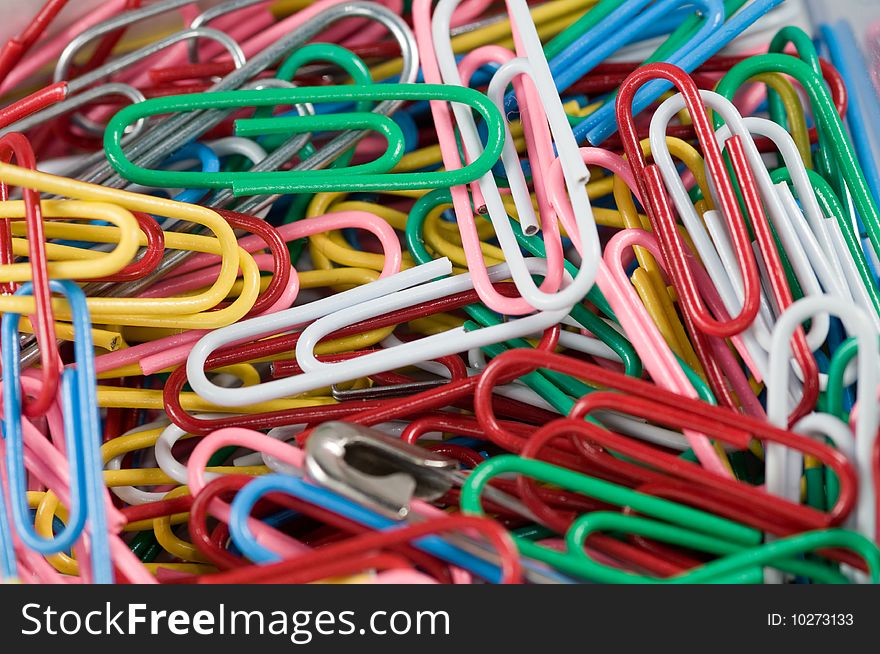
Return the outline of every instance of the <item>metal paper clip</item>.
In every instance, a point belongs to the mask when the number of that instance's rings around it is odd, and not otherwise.
[[[333,421],[316,428],[307,441],[305,465],[308,475],[318,483],[393,519],[401,520],[409,516],[411,499],[415,498],[429,501],[439,499],[456,484],[456,462],[448,458],[388,436],[378,430],[345,422]]]
[[[340,421],[324,422],[313,431],[306,442],[305,470],[314,481],[385,516],[401,521],[410,515],[410,505],[413,499],[429,501],[436,500],[453,488],[461,488],[468,478],[467,472],[458,470],[456,461],[411,444],[369,427]],[[487,497],[496,504],[531,520],[538,520],[527,507],[517,499],[495,488],[486,488]]]

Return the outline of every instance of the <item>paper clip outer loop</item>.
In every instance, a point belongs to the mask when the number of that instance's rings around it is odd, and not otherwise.
[[[345,86],[234,91],[156,98],[124,108],[112,118],[105,133],[104,143],[108,161],[120,175],[132,182],[159,187],[232,189],[237,196],[282,193],[310,193],[340,191],[409,190],[455,186],[471,182],[488,172],[500,156],[504,140],[503,119],[498,109],[483,95],[469,88],[422,84],[383,84],[367,86]],[[345,175],[342,168],[325,171],[224,172],[214,173],[150,170],[139,167],[126,158],[121,141],[127,127],[136,120],[158,114],[213,109],[271,106],[358,100],[384,101],[389,100],[447,101],[463,103],[477,111],[486,121],[488,136],[486,148],[480,156],[459,170],[427,173],[377,173]]]
[[[776,514],[779,527],[770,531],[785,535],[792,530],[783,528],[786,523],[795,525],[798,531],[826,528],[841,524],[853,509],[855,492],[852,486],[848,488],[844,498],[840,497],[829,512],[820,512],[810,507],[797,504],[794,500],[781,498],[734,480],[718,477],[692,464],[648,446],[610,432],[597,441],[612,450],[644,462],[650,461],[652,467],[664,469],[693,483],[704,484],[745,505],[749,503],[759,508],[756,512],[772,511]],[[696,412],[696,406],[671,405],[668,401],[658,401],[617,393],[598,391],[582,398],[572,410],[571,418],[585,418],[595,411],[610,410],[642,418],[671,427],[705,428],[713,422],[717,425],[713,436],[742,447],[741,428],[728,416],[725,422],[719,421],[714,410],[707,416]],[[806,453],[818,458],[848,484],[853,481],[852,466],[843,454],[832,448],[807,437],[780,429],[770,428],[764,422],[761,431],[754,433],[757,438]]]
[[[723,426],[726,440],[742,448],[748,446],[750,435],[792,447],[822,459],[840,475],[841,494],[828,516],[829,524],[840,524],[854,508],[858,484],[854,469],[842,454],[822,444],[796,435],[758,419],[713,406],[701,401],[681,396],[644,381],[561,355],[533,350],[513,350],[496,357],[483,372],[475,392],[475,405],[478,419],[485,432],[492,440],[510,438],[496,418],[490,404],[492,389],[503,380],[508,381],[514,371],[520,373],[524,370],[549,369],[576,375],[580,379],[627,394],[646,402],[654,402],[680,412],[680,426],[698,425],[694,429],[715,433]],[[589,408],[592,395],[582,400]],[[671,426],[674,421],[665,414]]]
[[[16,531],[24,544],[40,553],[52,553],[68,549],[82,532],[88,518],[90,554],[94,583],[113,583],[113,569],[110,548],[106,498],[99,447],[101,432],[95,387],[96,380],[88,310],[82,290],[73,281],[53,281],[49,283],[52,291],[64,294],[70,302],[78,337],[75,341],[76,365],[65,369],[62,379],[62,408],[72,483],[71,492],[72,506],[70,523],[60,536],[47,541],[32,531],[26,496],[26,474],[24,468],[24,448],[21,423],[21,386],[17,383],[3,383],[4,421],[11,502]],[[3,367],[7,381],[20,380],[21,374],[17,328],[20,314],[6,312],[2,319]],[[24,284],[17,293],[24,294],[32,292],[31,284]]]
[[[10,255],[9,263],[3,266],[4,270],[19,265],[27,269],[33,281],[33,292],[35,304],[34,323],[36,336],[39,343],[43,384],[38,397],[24,404],[24,414],[29,417],[36,417],[45,414],[56,397],[60,380],[61,360],[55,340],[54,325],[55,320],[49,283],[50,277],[46,252],[42,210],[39,194],[36,190],[26,187],[22,189],[28,241],[28,263],[14,264]],[[14,157],[26,168],[36,171],[36,158],[30,143],[22,134],[14,133],[0,137],[0,160],[7,163]],[[0,183],[0,199],[7,200],[9,191],[6,183]],[[5,234],[11,237],[8,220],[3,226]]]
[[[674,281],[685,309],[702,331],[713,336],[728,337],[741,333],[754,321],[760,306],[760,279],[750,241],[731,180],[727,171],[708,116],[695,83],[684,71],[672,65],[655,63],[639,68],[630,75],[621,87],[617,103],[618,124],[627,158],[633,169],[641,195],[646,201],[646,209],[663,251],[669,272]],[[731,234],[743,281],[744,291],[743,307],[740,313],[729,320],[721,322],[712,317],[700,297],[681,238],[675,226],[675,219],[664,189],[660,172],[656,165],[646,165],[634,121],[632,102],[635,95],[644,84],[655,79],[665,79],[675,84],[684,98],[704,152],[708,170],[718,189],[720,207]]]
[[[212,328],[226,325],[246,314],[252,305],[258,290],[254,289],[250,298],[243,292],[232,305],[216,311],[209,311],[226,298],[236,280],[240,266],[258,273],[252,258],[238,248],[232,227],[216,212],[208,208],[97,185],[35,171],[0,162],[0,181],[34,189],[44,192],[88,201],[107,202],[131,211],[139,211],[197,223],[206,227],[214,234],[218,243],[212,244],[210,252],[222,255],[221,268],[214,283],[208,290],[196,295],[172,299],[156,298],[144,299],[91,297],[87,299],[91,314],[96,320],[104,319],[115,324],[168,327],[170,319],[177,328]],[[29,311],[32,304],[28,297],[23,305],[15,304],[18,311]]]
[[[865,175],[858,163],[852,142],[844,127],[842,118],[838,113],[823,79],[815,73],[808,63],[790,55],[778,54],[765,54],[747,59],[734,66],[718,84],[716,92],[730,99],[741,84],[754,75],[765,72],[778,72],[791,76],[803,86],[811,101],[815,119],[820,128],[828,137],[828,145],[832,151],[832,163],[836,164],[852,196],[856,209],[861,217],[875,251],[880,251],[880,210],[871,194]]]
[[[471,473],[462,488],[461,499],[462,513],[474,515],[484,515],[481,497],[482,491],[491,479],[506,473],[526,474],[540,481],[553,484],[619,507],[630,507],[642,514],[658,518],[702,534],[710,534],[744,546],[754,546],[760,542],[760,532],[721,517],[652,496],[541,461],[510,455],[500,455],[484,462]],[[515,540],[522,555],[546,562],[559,569],[572,574],[583,575],[583,570],[571,556],[516,536]]]

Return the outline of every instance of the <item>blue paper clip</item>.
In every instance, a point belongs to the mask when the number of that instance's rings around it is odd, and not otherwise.
[[[726,46],[760,18],[785,0],[755,0],[731,17],[719,28],[709,33],[706,39],[687,50],[680,51],[667,59],[667,63],[675,65],[689,73],[704,63],[712,56]],[[610,99],[606,103],[573,128],[574,134],[578,142],[586,141],[594,145],[599,145],[618,130],[615,113],[615,103]],[[639,90],[634,101],[634,113],[638,114],[649,106],[672,86],[664,80],[656,80],[647,84]]]
[[[557,89],[562,93],[578,80],[621,48],[644,37],[647,31],[679,6],[685,4],[687,0],[663,0],[653,3],[646,11],[639,13],[648,2],[641,0],[637,3],[627,2],[571,44],[549,62]],[[722,0],[696,0],[688,3],[692,11],[699,10],[703,13],[702,24],[684,44],[665,60],[670,62],[681,57],[706,39],[723,25],[725,20],[725,8]]]
[[[229,525],[230,535],[237,548],[246,556],[257,563],[271,563],[281,560],[279,556],[259,543],[248,526],[247,520],[254,505],[265,495],[272,492],[284,492],[327,509],[344,517],[376,530],[386,530],[400,527],[403,523],[382,516],[330,490],[313,485],[301,479],[287,475],[269,474],[258,478],[244,486],[232,501]],[[497,566],[474,556],[451,544],[439,536],[427,536],[414,540],[413,544],[420,549],[459,567],[466,569],[493,583],[499,582],[502,574]]]
[[[50,539],[43,538],[35,532],[30,517],[28,504],[21,408],[22,404],[20,353],[18,329],[21,315],[7,312],[2,317],[0,332],[4,376],[3,393],[3,422],[13,529],[24,545],[41,554],[52,554],[70,549],[82,533],[88,521],[91,565],[94,583],[112,583],[114,578],[110,554],[102,460],[100,450],[101,434],[90,318],[84,292],[73,282],[52,280],[50,284],[51,291],[65,295],[70,303],[76,337],[74,342],[76,365],[67,367],[62,374],[61,393],[65,442],[70,468],[70,501],[68,526],[61,533]],[[15,295],[32,295],[32,283],[24,283]],[[6,562],[8,544],[3,539],[4,574],[8,574]]]
[[[851,97],[846,116],[860,163],[875,201],[880,203],[880,169],[876,158],[880,153],[880,108],[878,96],[870,77],[870,66],[858,48],[858,40],[850,24],[846,21],[839,21],[832,25],[821,25],[820,32],[830,54],[831,60],[842,76]]]
[[[197,158],[201,165],[201,172],[220,172],[220,159],[209,146],[196,142],[192,142],[176,152],[164,162],[164,166],[183,161]],[[205,189],[195,188],[183,190],[172,198],[176,201],[190,203],[199,202],[206,194]],[[167,224],[162,227],[167,229]]]

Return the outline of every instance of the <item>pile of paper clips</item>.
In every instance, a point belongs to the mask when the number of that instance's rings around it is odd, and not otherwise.
[[[0,578],[25,583],[634,583],[876,583],[880,580],[878,402],[880,375],[880,174],[866,129],[877,126],[879,75],[868,73],[852,35],[831,24],[812,34],[790,25],[798,13],[781,0],[276,0],[107,0],[75,15],[78,2],[50,0],[0,52],[0,299],[2,351]]]

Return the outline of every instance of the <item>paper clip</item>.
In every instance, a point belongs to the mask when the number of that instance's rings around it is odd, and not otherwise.
[[[25,30],[19,35],[6,42],[0,50],[0,82],[4,81],[11,71],[22,59],[34,45],[64,7],[68,0],[49,0],[32,19]]]
[[[0,335],[3,367],[0,576],[9,582],[211,584],[248,583],[880,583],[878,388],[880,357],[880,209],[865,122],[868,76],[854,73],[842,26],[816,26],[834,64],[794,22],[798,8],[781,0],[659,0],[437,1],[108,0],[86,16],[78,3],[50,0],[0,53]]]
[[[382,371],[401,367],[412,363],[458,351],[463,347],[474,347],[540,331],[561,320],[568,311],[544,312],[477,331],[467,333],[461,328],[398,346],[391,352],[369,354],[344,364],[321,364],[313,355],[314,345],[325,335],[356,320],[364,319],[471,288],[472,282],[469,275],[460,275],[430,283],[424,283],[450,272],[450,263],[443,259],[411,269],[363,287],[344,292],[333,297],[263,318],[254,319],[208,334],[194,346],[187,360],[187,377],[192,388],[202,397],[220,405],[240,406],[268,399],[286,396]],[[205,376],[204,365],[211,352],[224,345],[241,339],[284,330],[314,319],[304,331],[296,346],[298,363],[303,367],[304,374],[235,390],[219,388]],[[509,275],[507,266],[498,266],[494,272],[497,280]],[[535,272],[542,272],[543,262],[535,260]]]
[[[433,85],[382,85],[367,87],[348,86],[227,92],[152,99],[122,110],[113,117],[105,135],[105,146],[108,158],[117,171],[132,182],[163,187],[210,188],[230,188],[237,196],[261,194],[347,190],[418,189],[466,183],[485,173],[498,157],[503,141],[500,113],[483,96],[469,89],[444,87]],[[152,115],[186,111],[254,106],[265,107],[294,104],[360,100],[391,100],[440,100],[462,103],[479,112],[489,127],[488,147],[484,153],[461,171],[417,174],[413,173],[384,173],[368,172],[346,180],[345,172],[337,168],[331,171],[238,173],[205,173],[145,170],[134,165],[126,158],[121,146],[121,139],[129,124]],[[284,120],[281,129],[288,132],[321,128],[319,120],[328,117],[289,117]],[[402,153],[401,134],[388,152],[391,161],[375,165],[380,168],[394,165]],[[258,122],[254,132],[247,130],[248,135],[264,133],[266,128]],[[357,122],[357,114],[348,114],[345,120]],[[237,123],[242,129],[249,124],[246,118]],[[326,128],[338,128],[343,124],[337,121]]]
[[[68,549],[82,534],[88,519],[90,556],[93,581],[97,583],[113,583],[113,573],[106,512],[105,497],[98,446],[100,431],[100,419],[96,400],[92,345],[89,330],[90,322],[84,296],[79,288],[71,282],[50,281],[50,289],[66,296],[72,307],[75,328],[79,334],[75,344],[77,358],[75,367],[65,368],[61,378],[62,405],[64,418],[65,448],[70,468],[70,519],[62,533],[47,541],[32,531],[26,498],[25,449],[21,420],[22,392],[18,381],[21,377],[18,341],[18,314],[5,312],[2,321],[4,435],[6,447],[6,460],[13,521],[18,536],[26,546],[40,553],[48,554]],[[31,293],[31,284],[24,284],[16,293],[22,295]]]
[[[810,98],[818,127],[828,135],[831,161],[838,167],[845,181],[875,251],[880,250],[880,211],[869,191],[863,172],[859,166],[850,138],[843,127],[842,120],[834,108],[822,79],[818,77],[808,64],[794,57],[781,54],[765,54],[748,59],[734,66],[718,85],[717,92],[729,99],[742,82],[756,74],[763,72],[780,72],[790,75],[802,84]]]
[[[662,246],[667,265],[686,311],[702,331],[715,336],[730,336],[740,333],[754,320],[759,308],[759,277],[743,219],[734,191],[697,88],[691,79],[680,69],[664,64],[650,64],[633,73],[622,86],[618,101],[618,118],[625,149],[643,198],[647,199],[647,209],[655,232]],[[661,173],[657,166],[647,166],[640,148],[633,121],[632,98],[642,85],[656,77],[674,82],[682,93],[700,137],[700,142],[706,153],[706,163],[711,176],[718,189],[720,209],[732,238],[744,290],[744,302],[739,314],[722,323],[710,314],[699,297],[689,262],[682,248],[682,240],[675,227],[672,211],[662,190]]]
[[[462,494],[462,510],[466,513],[481,515],[480,492],[493,476],[511,472],[526,474],[543,481],[563,486],[617,505],[625,505],[644,515],[660,518],[670,527],[665,533],[658,529],[642,533],[680,544],[693,546],[699,542],[716,553],[729,555],[669,581],[687,582],[694,578],[707,581],[711,579],[721,583],[753,583],[761,578],[761,565],[771,562],[781,568],[824,576],[823,569],[801,565],[796,557],[806,549],[841,546],[851,548],[864,558],[871,570],[872,579],[877,579],[880,550],[864,537],[841,530],[832,530],[816,532],[776,542],[783,544],[756,548],[759,542],[758,532],[704,512],[643,494],[546,463],[503,454],[482,464],[470,475]],[[545,561],[572,574],[600,582],[626,583],[636,581],[646,582],[652,578],[610,568],[595,562],[583,549],[584,540],[597,525],[614,524],[618,528],[648,527],[652,519],[641,523],[637,519],[599,511],[584,515],[572,525],[566,539],[569,549],[562,553],[517,537],[517,547],[527,556]],[[831,573],[838,581],[841,576]]]
[[[195,4],[195,0],[164,0],[147,6],[123,12],[118,15],[103,21],[78,33],[76,37],[71,39],[58,57],[53,74],[55,82],[68,80],[70,70],[79,51],[94,40],[113,34],[136,23],[191,4]],[[242,61],[244,57],[235,41],[222,32],[211,30],[209,35],[226,48],[230,54]],[[181,40],[172,34],[172,39],[178,39],[160,46],[161,41],[151,44],[145,49],[138,50],[137,56],[131,57],[131,53],[126,57],[136,62]],[[117,61],[111,64],[109,75],[131,64],[121,64]],[[84,88],[90,83],[81,83]],[[104,75],[99,75],[98,80]]]
[[[258,276],[256,267],[250,255],[237,249],[232,227],[215,212],[207,208],[85,183],[0,163],[0,179],[6,182],[91,202],[105,202],[130,211],[139,211],[197,223],[206,226],[218,237],[219,247],[206,238],[198,248],[212,253],[223,252],[224,258],[220,273],[211,288],[205,292],[185,298],[163,298],[137,299],[90,297],[86,299],[94,319],[109,315],[116,324],[167,326],[209,327],[233,321],[247,313],[258,293]],[[239,263],[250,273],[251,282],[233,303],[222,309],[207,311],[224,299],[234,283]],[[33,302],[6,296],[0,298],[0,305],[21,312],[33,311]],[[127,212],[131,227],[125,230],[126,238],[133,238],[138,232],[134,218]],[[65,316],[63,307],[59,307],[58,316]],[[107,212],[107,218],[116,214]]]
[[[536,157],[532,168],[539,171],[541,158],[547,165],[555,161],[561,168],[567,196],[563,201],[575,207],[566,226],[582,256],[583,263],[574,276],[574,281],[563,290],[546,292],[559,286],[561,267],[555,262],[561,256],[555,210],[544,189],[537,189],[550,268],[540,289],[535,286],[522,264],[522,256],[495,181],[491,174],[484,174],[472,188],[479,211],[488,214],[523,300],[516,301],[494,297],[485,284],[485,267],[480,253],[474,247],[474,231],[472,212],[466,212],[457,191],[453,190],[453,198],[469,268],[476,275],[475,284],[490,307],[514,315],[526,312],[526,307],[545,310],[553,310],[574,304],[589,291],[595,279],[600,247],[590,204],[582,188],[589,179],[589,173],[580,158],[560,101],[553,101],[552,80],[535,27],[525,4],[517,0],[507,5],[518,34],[517,58],[505,62],[490,82],[488,93],[499,110],[503,109],[502,96],[511,80],[527,78],[522,87],[528,97],[528,110],[523,97],[523,116],[529,116],[526,133],[531,135]],[[422,49],[433,48],[439,77],[447,84],[463,85],[447,34],[455,2],[440,2],[432,18],[431,29],[434,35],[429,41],[425,33]],[[512,145],[509,128],[505,126],[505,147],[502,151],[502,160],[523,232],[531,237],[539,227],[518,158]],[[453,112],[469,158],[475,159],[483,149],[472,114],[453,107]],[[440,146],[447,149],[445,160],[450,160],[452,143],[444,131]],[[536,184],[542,184],[542,172],[536,174]],[[426,33],[420,19],[417,32]],[[559,153],[558,158],[553,151],[554,143]]]
[[[142,102],[146,99],[140,91],[126,84],[116,82],[100,85],[86,90],[69,98],[69,86],[65,83],[61,83],[64,98],[36,111],[28,111],[28,115],[24,116],[5,125],[0,132],[0,136],[13,132],[25,132],[48,121],[63,115],[75,109],[92,103],[99,99],[110,97],[123,97],[134,103]],[[125,139],[129,140],[137,137],[145,126],[145,121],[139,121],[126,134]]]
[[[855,428],[855,463],[860,479],[870,480],[872,476],[872,460],[877,433],[878,416],[876,400],[877,362],[880,354],[877,331],[865,313],[850,303],[831,296],[817,296],[799,300],[782,315],[774,330],[768,384],[768,420],[779,424],[786,399],[782,392],[786,385],[788,366],[780,366],[778,357],[787,355],[789,351],[787,336],[806,317],[820,311],[834,312],[843,322],[846,328],[859,339],[859,416]],[[793,477],[798,469],[798,459],[771,446],[767,453],[767,484],[770,491],[791,498]],[[860,532],[868,538],[876,538],[876,498],[870,484],[861,483],[856,511],[856,523]]]
[[[298,30],[284,35],[254,56],[240,68],[226,76],[210,88],[212,94],[240,88],[295,48],[299,47],[334,23],[344,18],[362,16],[383,24],[400,44],[404,65],[400,81],[405,84],[415,81],[418,65],[412,33],[400,17],[381,6],[370,3],[355,3],[344,5],[328,2],[332,6],[319,13],[308,10],[297,15],[303,21]],[[127,146],[127,157],[143,166],[155,164],[223,117],[225,112],[209,112],[205,114],[190,112],[185,112],[163,121],[148,133]],[[357,132],[342,135],[322,149],[309,166],[319,168],[340,155],[359,138]],[[95,166],[85,177],[85,181],[118,184],[120,180],[108,160]],[[302,147],[294,142],[295,147],[282,147],[261,163],[260,170],[274,170],[298,151]],[[387,114],[400,105],[401,99],[394,97],[378,104],[374,112]]]
[[[317,483],[398,521],[409,516],[412,498],[427,501],[439,499],[454,487],[460,487],[466,477],[458,472],[456,462],[441,455],[388,436],[374,429],[342,422],[326,422],[312,432],[306,443],[305,470]],[[489,489],[488,497],[496,504],[520,514],[529,515],[525,507],[496,489]]]
[[[712,32],[703,41],[682,52],[680,56],[666,62],[686,72],[691,71],[727,45],[745,30],[773,8],[781,4],[783,0],[758,0],[748,4],[727,20],[722,27]],[[573,131],[578,142],[586,140],[589,144],[600,145],[619,128],[620,119],[615,114],[615,103],[608,102],[575,126]],[[654,81],[636,96],[633,106],[634,113],[638,114],[659,98],[670,86],[668,82],[659,79]]]
[[[843,295],[848,295],[847,289],[840,289],[840,279],[827,261],[820,267],[817,262],[824,256],[818,242],[828,242],[825,224],[791,137],[774,123],[757,118],[742,119],[731,103],[709,91],[700,91],[703,101],[720,114],[726,122],[716,135],[720,144],[725,144],[741,183],[749,176],[754,180],[741,186],[765,266],[769,272],[776,305],[781,311],[793,302],[761,201],[773,218],[773,225],[786,247],[786,253],[798,272],[802,287],[812,293],[821,293],[822,289],[809,262],[815,262],[825,286],[833,288]],[[691,234],[700,251],[701,258],[716,284],[728,310],[735,311],[744,298],[741,281],[725,271],[734,262],[727,236],[707,214],[705,221],[715,243],[713,247],[699,217],[694,210],[664,144],[661,129],[675,109],[682,110],[686,102],[679,96],[674,96],[660,106],[653,117],[651,129],[652,152],[669,188],[673,189],[679,215],[691,217],[685,221],[695,230]],[[749,125],[759,134],[767,136],[783,151],[786,162],[790,162],[792,179],[797,179],[799,194],[811,217],[810,223],[823,231],[809,239],[804,229],[796,230],[790,223],[803,220],[799,210],[795,213],[787,212],[752,140]],[[827,323],[817,319],[807,337],[796,334],[796,355],[801,377],[805,382],[803,396],[793,413],[794,419],[805,415],[815,403],[818,393],[818,371],[807,342],[815,347],[827,336]],[[766,375],[770,330],[764,321],[773,319],[765,309],[748,330],[748,337],[743,339],[762,377]],[[809,259],[804,251],[803,242],[811,246]]]
[[[748,445],[748,432],[759,438],[763,436],[785,443],[789,447],[796,443],[824,460],[832,461],[842,476],[846,476],[852,485],[854,477],[844,458],[836,452],[778,429],[773,429],[761,420],[740,415],[720,407],[709,406],[697,400],[687,399],[637,380],[581,362],[577,362],[560,355],[549,356],[539,352],[515,351],[506,353],[490,363],[480,380],[475,396],[478,418],[487,436],[503,444],[510,437],[497,421],[486,399],[497,380],[505,377],[505,370],[530,363],[530,368],[570,369],[586,381],[632,395],[632,400],[626,412],[631,413],[637,398],[640,403],[655,402],[678,410],[674,419],[669,411],[664,417],[658,412],[648,417],[665,422],[666,426],[677,427],[673,420],[696,431],[711,431],[721,437],[721,425],[730,430],[725,432],[723,439],[743,449]],[[593,396],[609,402],[614,396],[620,404],[599,405],[606,409],[621,409],[625,398],[594,392],[581,399],[572,409],[573,417],[582,418],[594,405]],[[837,505],[830,520],[843,521],[854,503],[855,485],[848,490],[849,499]],[[729,487],[737,482],[716,475],[719,485]],[[816,515],[810,514],[813,528],[826,524],[816,520]],[[718,426],[713,430],[709,429],[710,422]],[[714,477],[709,473],[705,473],[707,479]],[[553,435],[551,429],[545,435]]]
[[[42,384],[37,398],[26,402],[23,408],[25,416],[35,417],[45,414],[57,394],[60,379],[61,359],[54,341],[54,317],[52,305],[42,212],[39,195],[35,190],[25,188],[23,192],[24,212],[28,237],[28,263],[15,265],[12,255],[12,236],[9,222],[5,221],[2,227],[4,238],[3,268],[8,271],[10,267],[20,266],[29,270],[33,283],[34,300],[37,304],[34,321],[36,338],[41,347]],[[0,159],[7,162],[14,157],[25,167],[36,170],[36,159],[30,144],[22,134],[12,134],[0,138]],[[9,196],[9,190],[6,184],[0,184],[0,197],[5,202]],[[15,281],[10,278],[3,281]],[[12,289],[5,287],[7,292]]]
[[[657,21],[685,3],[680,0],[667,0],[655,3],[640,0],[636,2],[620,3],[616,9],[553,57],[550,63],[558,91],[563,93],[574,82],[590,71],[597,64],[608,58],[622,47],[635,40],[644,32],[655,25]],[[686,39],[677,38],[680,30],[673,30],[674,36],[670,37],[652,58],[665,51],[664,60],[672,63],[704,40],[723,25],[726,17],[724,4],[718,0],[703,0],[695,5],[691,5],[699,16],[699,27],[688,35]],[[695,22],[691,14],[684,20],[689,24]]]

